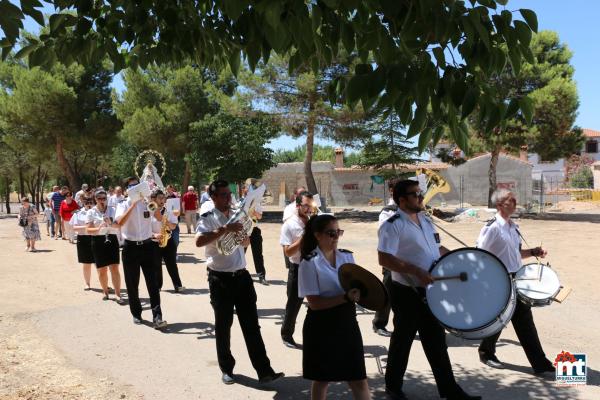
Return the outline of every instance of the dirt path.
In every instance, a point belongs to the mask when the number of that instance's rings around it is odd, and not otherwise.
[[[19,229],[14,220],[0,220],[0,399],[113,399],[134,398],[157,399],[285,399],[308,398],[310,383],[301,378],[301,351],[288,349],[281,343],[279,332],[285,301],[286,274],[278,241],[280,224],[262,223],[267,273],[271,286],[257,285],[259,315],[264,340],[274,369],[286,372],[286,378],[270,385],[260,386],[248,359],[240,329],[236,320],[232,333],[232,349],[237,361],[235,370],[240,384],[226,386],[221,384],[214,343],[212,310],[209,303],[203,252],[193,247],[192,236],[182,235],[180,269],[184,285],[190,289],[186,294],[174,294],[165,271],[165,289],[161,294],[164,316],[171,326],[165,333],[132,324],[128,307],[102,301],[100,292],[83,292],[80,266],[75,263],[75,247],[63,241],[51,241],[45,235],[38,247],[46,251],[31,254],[24,252]],[[482,394],[485,399],[599,399],[600,342],[597,338],[599,327],[600,274],[596,245],[600,227],[598,223],[522,220],[521,229],[529,243],[544,245],[550,252],[549,259],[563,282],[575,289],[566,302],[534,310],[534,315],[546,353],[551,359],[562,350],[588,354],[588,385],[584,387],[555,387],[553,380],[545,380],[531,374],[524,354],[511,327],[505,330],[499,343],[498,357],[511,365],[505,370],[491,370],[478,362],[476,344],[448,336],[449,350],[457,379],[467,391]],[[385,364],[388,340],[375,335],[371,329],[372,312],[361,311],[358,317],[365,345],[367,371],[374,398],[383,398],[384,385],[380,367]],[[376,223],[344,220],[341,224],[346,231],[340,246],[353,250],[358,263],[378,273],[376,262]],[[415,342],[405,381],[405,390],[410,399],[438,398],[435,384],[421,347]],[[443,225],[466,243],[473,243],[480,228],[480,222]],[[330,398],[350,398],[345,384],[335,384],[330,388]],[[442,233],[442,242],[452,249],[459,246]],[[296,341],[301,342],[302,311],[297,324]],[[98,287],[97,278],[93,275],[93,286]],[[249,254],[249,271],[254,271]],[[144,316],[150,318],[146,304]]]

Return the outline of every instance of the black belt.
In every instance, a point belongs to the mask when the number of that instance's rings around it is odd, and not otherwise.
[[[125,239],[125,241],[124,239],[125,244],[141,246],[147,244],[152,243],[152,239],[150,238],[140,241],[133,241]]]
[[[232,278],[234,277],[238,277],[248,272],[245,268],[244,268],[231,272],[213,270],[209,268],[209,274],[213,274],[217,276],[224,277]]]

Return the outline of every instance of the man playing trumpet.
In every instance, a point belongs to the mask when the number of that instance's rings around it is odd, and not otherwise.
[[[154,327],[158,329],[166,328],[167,322],[162,319],[162,312],[160,302],[160,294],[156,279],[156,257],[156,244],[151,240],[155,237],[152,231],[151,214],[141,196],[135,198],[129,198],[118,205],[114,221],[120,226],[124,242],[122,255],[124,272],[129,301],[130,310],[135,324],[142,324],[142,309],[138,292],[140,273],[140,268],[143,273],[150,298]],[[139,180],[133,176],[126,179],[123,186],[130,190],[139,184]],[[156,218],[163,218],[157,208],[154,213]]]

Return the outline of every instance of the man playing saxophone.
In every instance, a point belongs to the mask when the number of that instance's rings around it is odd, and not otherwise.
[[[260,331],[256,303],[257,297],[250,274],[246,269],[244,250],[249,244],[249,238],[241,232],[244,228],[242,223],[236,221],[230,222],[233,211],[231,207],[232,194],[227,181],[215,180],[209,187],[208,192],[214,204],[214,209],[201,215],[197,226],[196,247],[206,247],[206,251],[210,297],[215,317],[215,331],[218,363],[222,374],[222,382],[226,384],[234,383],[233,370],[236,363],[230,348],[230,333],[233,320],[234,307],[244,335],[245,343],[253,366],[257,372],[260,383],[266,383],[281,378],[284,374],[275,372],[271,366]],[[242,240],[233,248],[224,253],[218,250],[217,242],[225,238],[230,244],[231,234],[239,233]]]
[[[177,227],[178,219],[173,213],[167,211],[165,205],[166,197],[163,191],[159,189],[154,191],[151,196],[151,201],[155,203],[161,218],[157,220],[156,215],[152,215],[152,228],[154,234],[160,234],[157,249],[157,283],[159,290],[162,289],[163,281],[162,264],[163,260],[173,284],[175,292],[182,293],[185,289],[182,284],[176,260],[177,256],[177,245],[174,238],[170,233]]]

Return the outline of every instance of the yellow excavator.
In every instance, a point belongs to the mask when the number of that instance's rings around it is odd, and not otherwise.
[[[442,194],[451,192],[450,184],[441,175],[434,171],[429,169],[421,168],[416,170],[416,176],[425,175],[427,180],[427,189],[423,200],[423,204],[427,205],[430,200],[437,194],[442,193]]]

